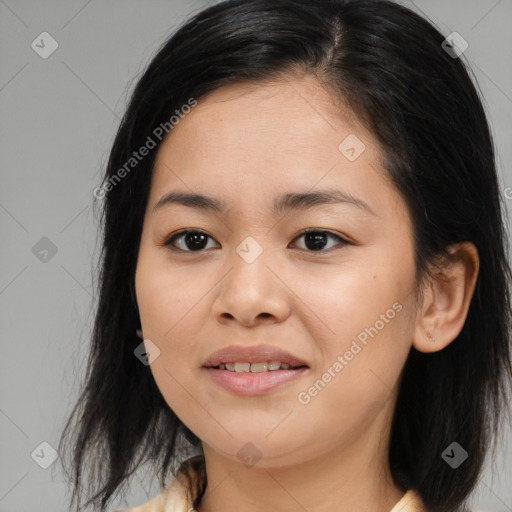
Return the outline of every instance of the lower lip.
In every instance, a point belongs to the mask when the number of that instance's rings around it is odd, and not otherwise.
[[[254,395],[262,395],[283,384],[297,378],[305,372],[309,368],[305,367],[300,369],[290,370],[273,370],[265,372],[254,373],[250,372],[238,372],[209,368],[205,368],[214,382],[225,389],[236,394],[249,396]]]

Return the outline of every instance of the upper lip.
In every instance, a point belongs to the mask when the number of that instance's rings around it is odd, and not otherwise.
[[[268,345],[259,345],[255,346],[241,345],[231,345],[215,352],[208,357],[204,364],[204,367],[215,367],[220,364],[240,362],[247,362],[252,363],[268,361],[278,361],[282,363],[286,363],[292,366],[308,366],[306,362],[284,350],[274,346]]]

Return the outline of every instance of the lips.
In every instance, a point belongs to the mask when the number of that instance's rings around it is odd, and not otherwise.
[[[274,346],[268,345],[246,346],[248,345],[231,345],[215,352],[208,357],[203,366],[207,368],[211,368],[219,366],[220,364],[241,362],[254,363],[269,361],[277,361],[288,364],[292,367],[309,367],[305,361],[284,350]]]

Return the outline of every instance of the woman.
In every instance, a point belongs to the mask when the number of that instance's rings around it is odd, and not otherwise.
[[[384,0],[231,0],[206,9],[189,20],[160,49],[137,84],[115,140],[102,184],[94,193],[103,203],[104,236],[99,298],[85,388],[62,436],[67,441],[72,418],[78,423],[71,460],[76,496],[81,488],[83,468],[90,467],[97,490],[88,500],[102,510],[135,469],[148,460],[160,471],[162,493],[130,511],[288,510],[462,511],[478,480],[487,450],[498,431],[512,375],[510,355],[510,272],[492,140],[482,104],[453,40],[449,41],[424,19],[400,5]]]

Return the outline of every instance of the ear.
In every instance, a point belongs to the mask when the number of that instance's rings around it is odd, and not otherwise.
[[[479,269],[479,262],[478,251],[472,242],[459,242],[448,247],[448,256],[440,258],[439,262],[433,269],[433,276],[423,287],[423,300],[419,310],[413,337],[413,345],[418,351],[426,353],[440,351],[452,342],[458,335],[462,329],[467,316],[471,299],[474,291]]]

